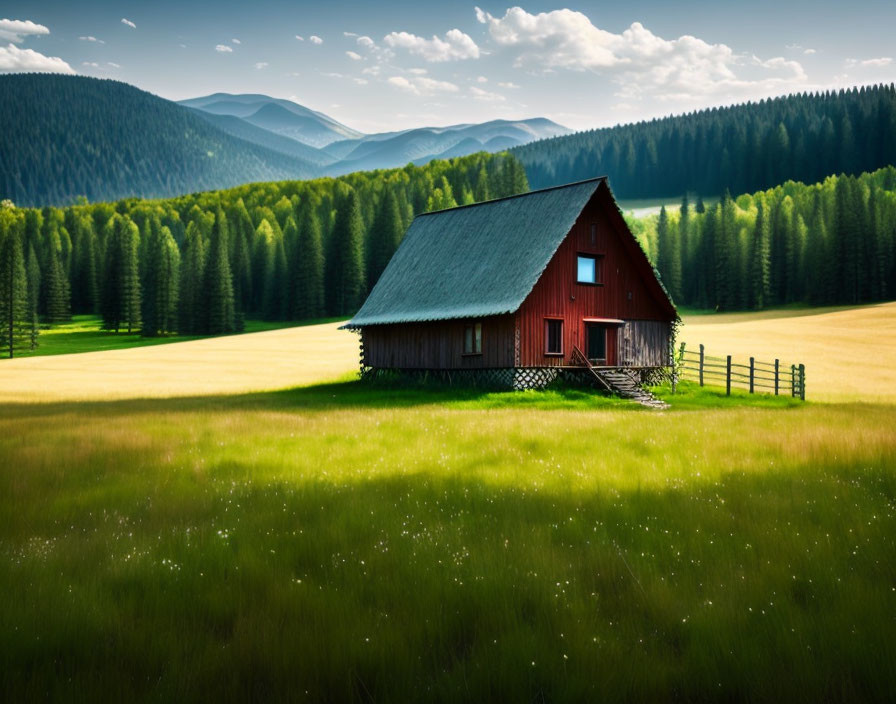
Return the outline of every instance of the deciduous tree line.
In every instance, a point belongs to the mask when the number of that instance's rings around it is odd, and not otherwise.
[[[780,187],[732,199],[727,193],[719,202],[706,209],[700,201],[695,208],[686,198],[674,213],[664,209],[648,222],[633,223],[676,304],[721,310],[743,310],[799,302],[814,304],[850,304],[896,298],[896,170],[893,166],[859,176],[835,175],[813,185],[789,182]]]
[[[232,189],[157,201],[133,199],[112,203],[80,204],[64,208],[19,209],[7,200],[0,209],[0,348],[8,355],[35,343],[39,324],[50,325],[68,320],[72,313],[100,313],[106,329],[153,336],[169,334],[217,334],[240,330],[245,319],[298,320],[353,314],[378,279],[415,214],[529,190],[524,171],[517,160],[506,155],[476,155],[395,170],[357,173],[335,179],[252,184]]]

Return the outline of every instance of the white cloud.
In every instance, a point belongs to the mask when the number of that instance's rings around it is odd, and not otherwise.
[[[309,36],[309,41],[314,44],[319,45],[323,43],[323,39],[321,37],[314,35]]]
[[[368,80],[363,78],[354,78],[352,81],[358,85],[366,85],[368,84]]]
[[[369,49],[375,47],[375,43],[370,37],[365,35],[366,36],[361,36],[356,39],[356,42],[358,45]]]
[[[29,20],[18,20],[2,19],[0,22],[0,41],[8,41],[17,43],[21,43],[26,36],[47,35],[50,33],[48,28],[42,25],[33,22]]]
[[[804,56],[805,55],[812,55],[817,53],[817,50],[810,48],[808,48],[803,51]]]
[[[415,95],[432,95],[441,92],[456,92],[459,90],[458,86],[452,83],[444,81],[440,81],[426,77],[420,76],[411,77],[410,79],[403,76],[394,76],[387,79],[387,81],[390,85]]]
[[[58,57],[48,57],[30,49],[20,49],[11,43],[6,48],[0,47],[0,73],[11,72],[42,72],[74,74],[75,72],[68,63]]]
[[[889,66],[894,60],[890,57],[881,57],[865,60],[847,59],[845,64],[848,68],[859,67],[863,68],[868,67],[882,67]]]
[[[121,23],[131,28],[136,28],[136,24],[133,22],[125,18],[121,18]]]
[[[392,32],[384,38],[385,43],[392,48],[401,48],[430,62],[442,62],[451,60],[474,59],[479,58],[481,51],[471,37],[457,29],[452,29],[446,33],[444,39],[434,36],[429,39],[405,32]]]
[[[357,61],[362,60],[363,57],[359,54],[353,51],[346,51],[345,54],[351,59]]]
[[[688,34],[672,40],[662,39],[637,22],[619,34],[603,30],[593,25],[585,14],[567,9],[532,14],[513,6],[500,19],[476,7],[477,21],[486,25],[491,38],[503,50],[512,54],[514,66],[546,72],[556,69],[591,71],[605,75],[621,87],[616,95],[630,101],[645,98],[673,101],[740,99],[803,86],[808,78],[799,63],[779,57],[763,61],[755,57],[747,63],[725,44],[711,44]]]
[[[240,45],[241,43],[241,41],[240,40],[236,38],[232,38],[231,41],[232,43],[236,45]]]
[[[295,38],[299,41],[304,41],[304,38],[300,35],[295,35]]]
[[[487,83],[488,81],[488,79],[484,76],[478,76],[476,80],[479,83]]]
[[[258,62],[254,64],[254,68],[258,70],[261,70],[269,66],[269,62]]]
[[[222,53],[232,53],[233,49],[229,46],[221,44],[215,45],[215,51]]]
[[[509,89],[515,89],[520,87],[516,84],[512,82],[499,82],[497,86]]]
[[[427,69],[423,68],[409,68],[408,72],[415,75],[424,75],[428,73]]]
[[[360,36],[357,33],[348,31],[344,31],[343,34],[346,37],[356,37]]]
[[[87,61],[83,62],[82,63],[83,66],[95,68],[99,68],[99,64],[96,62],[85,62]]]
[[[107,62],[107,65],[111,67],[117,69],[122,67],[118,64],[113,62]]]
[[[505,97],[499,94],[481,89],[473,85],[470,89],[470,93],[478,100],[492,102],[497,102],[506,101]]]
[[[105,44],[105,42],[93,36],[80,36],[78,40],[94,43]]]
[[[378,76],[382,71],[382,67],[379,65],[372,65],[374,66],[369,66],[362,69],[362,74],[374,76]]]

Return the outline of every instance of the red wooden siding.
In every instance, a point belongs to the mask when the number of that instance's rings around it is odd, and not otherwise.
[[[475,319],[475,321],[455,320],[402,324],[366,326],[362,330],[364,365],[379,368],[420,369],[471,369],[506,368],[514,366],[514,315],[505,315]],[[482,322],[482,355],[464,355],[464,327],[470,322]]]
[[[637,264],[622,239],[629,233],[617,231],[618,219],[607,208],[615,208],[610,199],[599,191],[583,211],[570,233],[553,257],[542,276],[516,314],[520,343],[519,366],[568,366],[574,345],[586,353],[585,318],[600,318],[623,321],[645,320],[669,322],[669,315],[645,283],[643,265]],[[577,254],[601,255],[602,285],[593,285],[577,283]],[[544,319],[557,316],[564,320],[563,356],[545,356]],[[627,363],[634,359],[629,348],[628,359],[619,359],[619,349],[623,337],[616,332],[621,325],[609,323],[607,329],[607,365]],[[592,244],[592,224],[595,236]]]

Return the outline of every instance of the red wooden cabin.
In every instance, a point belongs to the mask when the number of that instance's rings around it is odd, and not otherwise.
[[[624,221],[605,178],[601,178],[421,215],[415,218],[402,243],[359,312],[344,327],[361,331],[363,368],[413,371],[506,370],[514,386],[535,385],[551,380],[557,373],[531,374],[532,370],[580,369],[586,356],[594,366],[651,370],[671,364],[671,333],[677,312],[644,253]]]

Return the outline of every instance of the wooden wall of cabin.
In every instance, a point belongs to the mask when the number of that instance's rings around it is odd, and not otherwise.
[[[477,369],[508,368],[514,366],[514,315],[503,315],[471,320],[454,320],[417,323],[367,326],[362,329],[364,365],[377,368],[404,369]],[[482,354],[464,355],[464,331],[467,324],[482,323]]]
[[[599,191],[585,208],[516,315],[520,333],[519,366],[562,366],[570,364],[574,345],[586,353],[585,318],[598,318],[637,321],[629,323],[629,343],[624,343],[625,332],[610,324],[607,335],[608,364],[622,364],[624,359],[659,360],[664,358],[668,345],[659,346],[658,329],[642,326],[640,321],[657,321],[669,329],[669,315],[645,283],[645,264],[635,262],[621,238],[631,236],[626,232],[620,232],[606,209],[615,207],[609,198],[602,198]],[[602,283],[598,285],[577,283],[577,254],[588,254],[601,256]],[[545,321],[548,317],[563,319],[563,356],[546,356]],[[649,346],[636,355],[631,345],[642,343]]]
[[[670,343],[671,327],[670,323],[662,321],[629,320],[619,330],[617,336],[617,363],[621,366],[645,367],[652,366],[668,366],[670,362]]]

